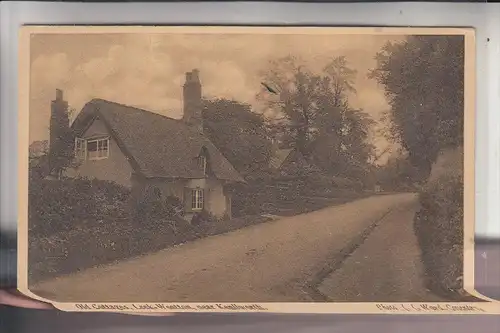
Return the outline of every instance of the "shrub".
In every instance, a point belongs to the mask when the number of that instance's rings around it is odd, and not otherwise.
[[[463,209],[463,177],[459,175],[449,175],[443,174],[426,185],[420,194],[421,210],[415,215],[415,229],[422,251],[422,256],[427,273],[428,287],[446,296],[455,296],[462,293],[463,255],[464,220]]]
[[[249,215],[253,215],[260,214],[262,210],[262,206],[266,203],[268,195],[266,193],[265,189],[265,185],[261,183],[258,183],[250,185],[242,185],[234,189],[232,197],[232,212],[234,217],[239,217]]]
[[[216,223],[218,220],[215,216],[204,210],[200,211],[202,212],[196,212],[193,216],[191,223],[194,226],[202,227]]]
[[[184,208],[181,200],[174,196],[169,196],[164,199],[159,198],[156,200],[147,200],[138,204],[135,208],[136,210],[136,218],[142,223],[147,222],[147,223],[156,221],[157,220],[169,220],[173,219],[175,220],[184,215]]]
[[[39,179],[29,183],[29,199],[28,203],[29,213],[29,231],[43,237],[60,231],[71,230],[76,226],[81,227],[87,224],[94,224],[100,221],[112,218],[119,219],[129,216],[129,206],[130,192],[127,188],[111,182],[99,180],[79,179],[47,180]]]
[[[43,156],[35,157],[30,157],[29,160],[29,181],[32,182],[40,181],[41,180],[49,174],[49,170],[48,157],[47,155],[41,155]]]

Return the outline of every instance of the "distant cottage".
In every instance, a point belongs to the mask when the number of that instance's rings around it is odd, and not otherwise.
[[[309,167],[309,164],[302,154],[295,148],[287,148],[285,149],[276,149],[272,155],[269,162],[269,166],[271,170],[277,172],[281,174],[291,174],[295,173],[299,170]]]
[[[100,99],[93,99],[85,105],[71,126],[76,136],[75,143],[75,153],[78,166],[67,171],[67,175],[71,177],[79,176],[111,181],[130,188],[135,198],[141,200],[152,197],[163,198],[174,196],[183,200],[187,219],[196,212],[204,210],[220,218],[231,216],[231,195],[229,190],[231,185],[244,181],[237,171],[212,142],[203,134],[202,107],[202,89],[197,69],[187,73],[183,91],[184,113],[182,121],[144,110]],[[58,91],[52,110],[59,110],[58,105],[68,106],[62,97],[62,92]],[[57,122],[51,122],[51,126],[59,126]]]
[[[305,175],[312,171],[318,171],[317,167],[316,167],[306,159],[302,153],[296,148],[275,148],[269,160],[269,169],[277,179],[286,178],[297,178]]]

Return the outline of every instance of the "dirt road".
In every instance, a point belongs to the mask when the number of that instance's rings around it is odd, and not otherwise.
[[[224,302],[315,301],[314,286],[333,260],[337,260],[342,250],[353,246],[353,241],[378,221],[381,226],[388,220],[391,225],[411,224],[411,213],[404,213],[414,208],[416,196],[412,194],[397,194],[371,197],[346,204],[250,227],[225,234],[199,240],[153,254],[106,266],[91,269],[72,275],[44,282],[30,288],[38,295],[59,301],[80,302]],[[383,248],[407,240],[398,238],[397,233],[389,239],[382,239],[379,248]],[[367,276],[357,284],[371,283],[378,275]],[[361,286],[351,285],[351,290]],[[387,217],[397,214],[391,219]]]
[[[413,217],[419,205],[415,204],[394,211],[386,216],[376,228],[372,231],[367,239],[345,260],[339,268],[322,281],[318,289],[329,301],[338,302],[438,302],[443,300],[425,288],[423,278],[425,271],[420,255],[420,249],[413,228]]]

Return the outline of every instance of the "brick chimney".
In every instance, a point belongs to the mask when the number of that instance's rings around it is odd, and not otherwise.
[[[202,105],[202,89],[199,77],[199,72],[196,68],[191,71],[186,73],[186,79],[185,83],[183,87],[183,119],[187,124],[197,129],[198,131],[203,132]]]
[[[50,133],[49,146],[49,162],[51,171],[59,172],[60,160],[66,155],[68,150],[71,147],[67,147],[69,143],[67,137],[70,132],[68,109],[68,102],[63,99],[63,91],[59,89],[56,89],[56,94],[55,99],[51,103]]]

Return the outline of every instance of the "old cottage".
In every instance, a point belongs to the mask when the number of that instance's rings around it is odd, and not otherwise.
[[[183,201],[187,218],[198,212],[204,210],[220,218],[231,216],[231,195],[229,190],[232,184],[243,182],[242,178],[230,163],[203,133],[202,106],[202,89],[197,69],[187,73],[183,91],[184,111],[183,119],[178,120],[137,108],[99,99],[92,100],[85,105],[71,126],[75,135],[75,150],[76,166],[67,171],[67,175],[73,177],[79,176],[112,181],[130,188],[137,201],[153,197],[160,198],[175,196]],[[53,112],[58,109],[57,105],[67,105],[59,91],[53,105]]]

